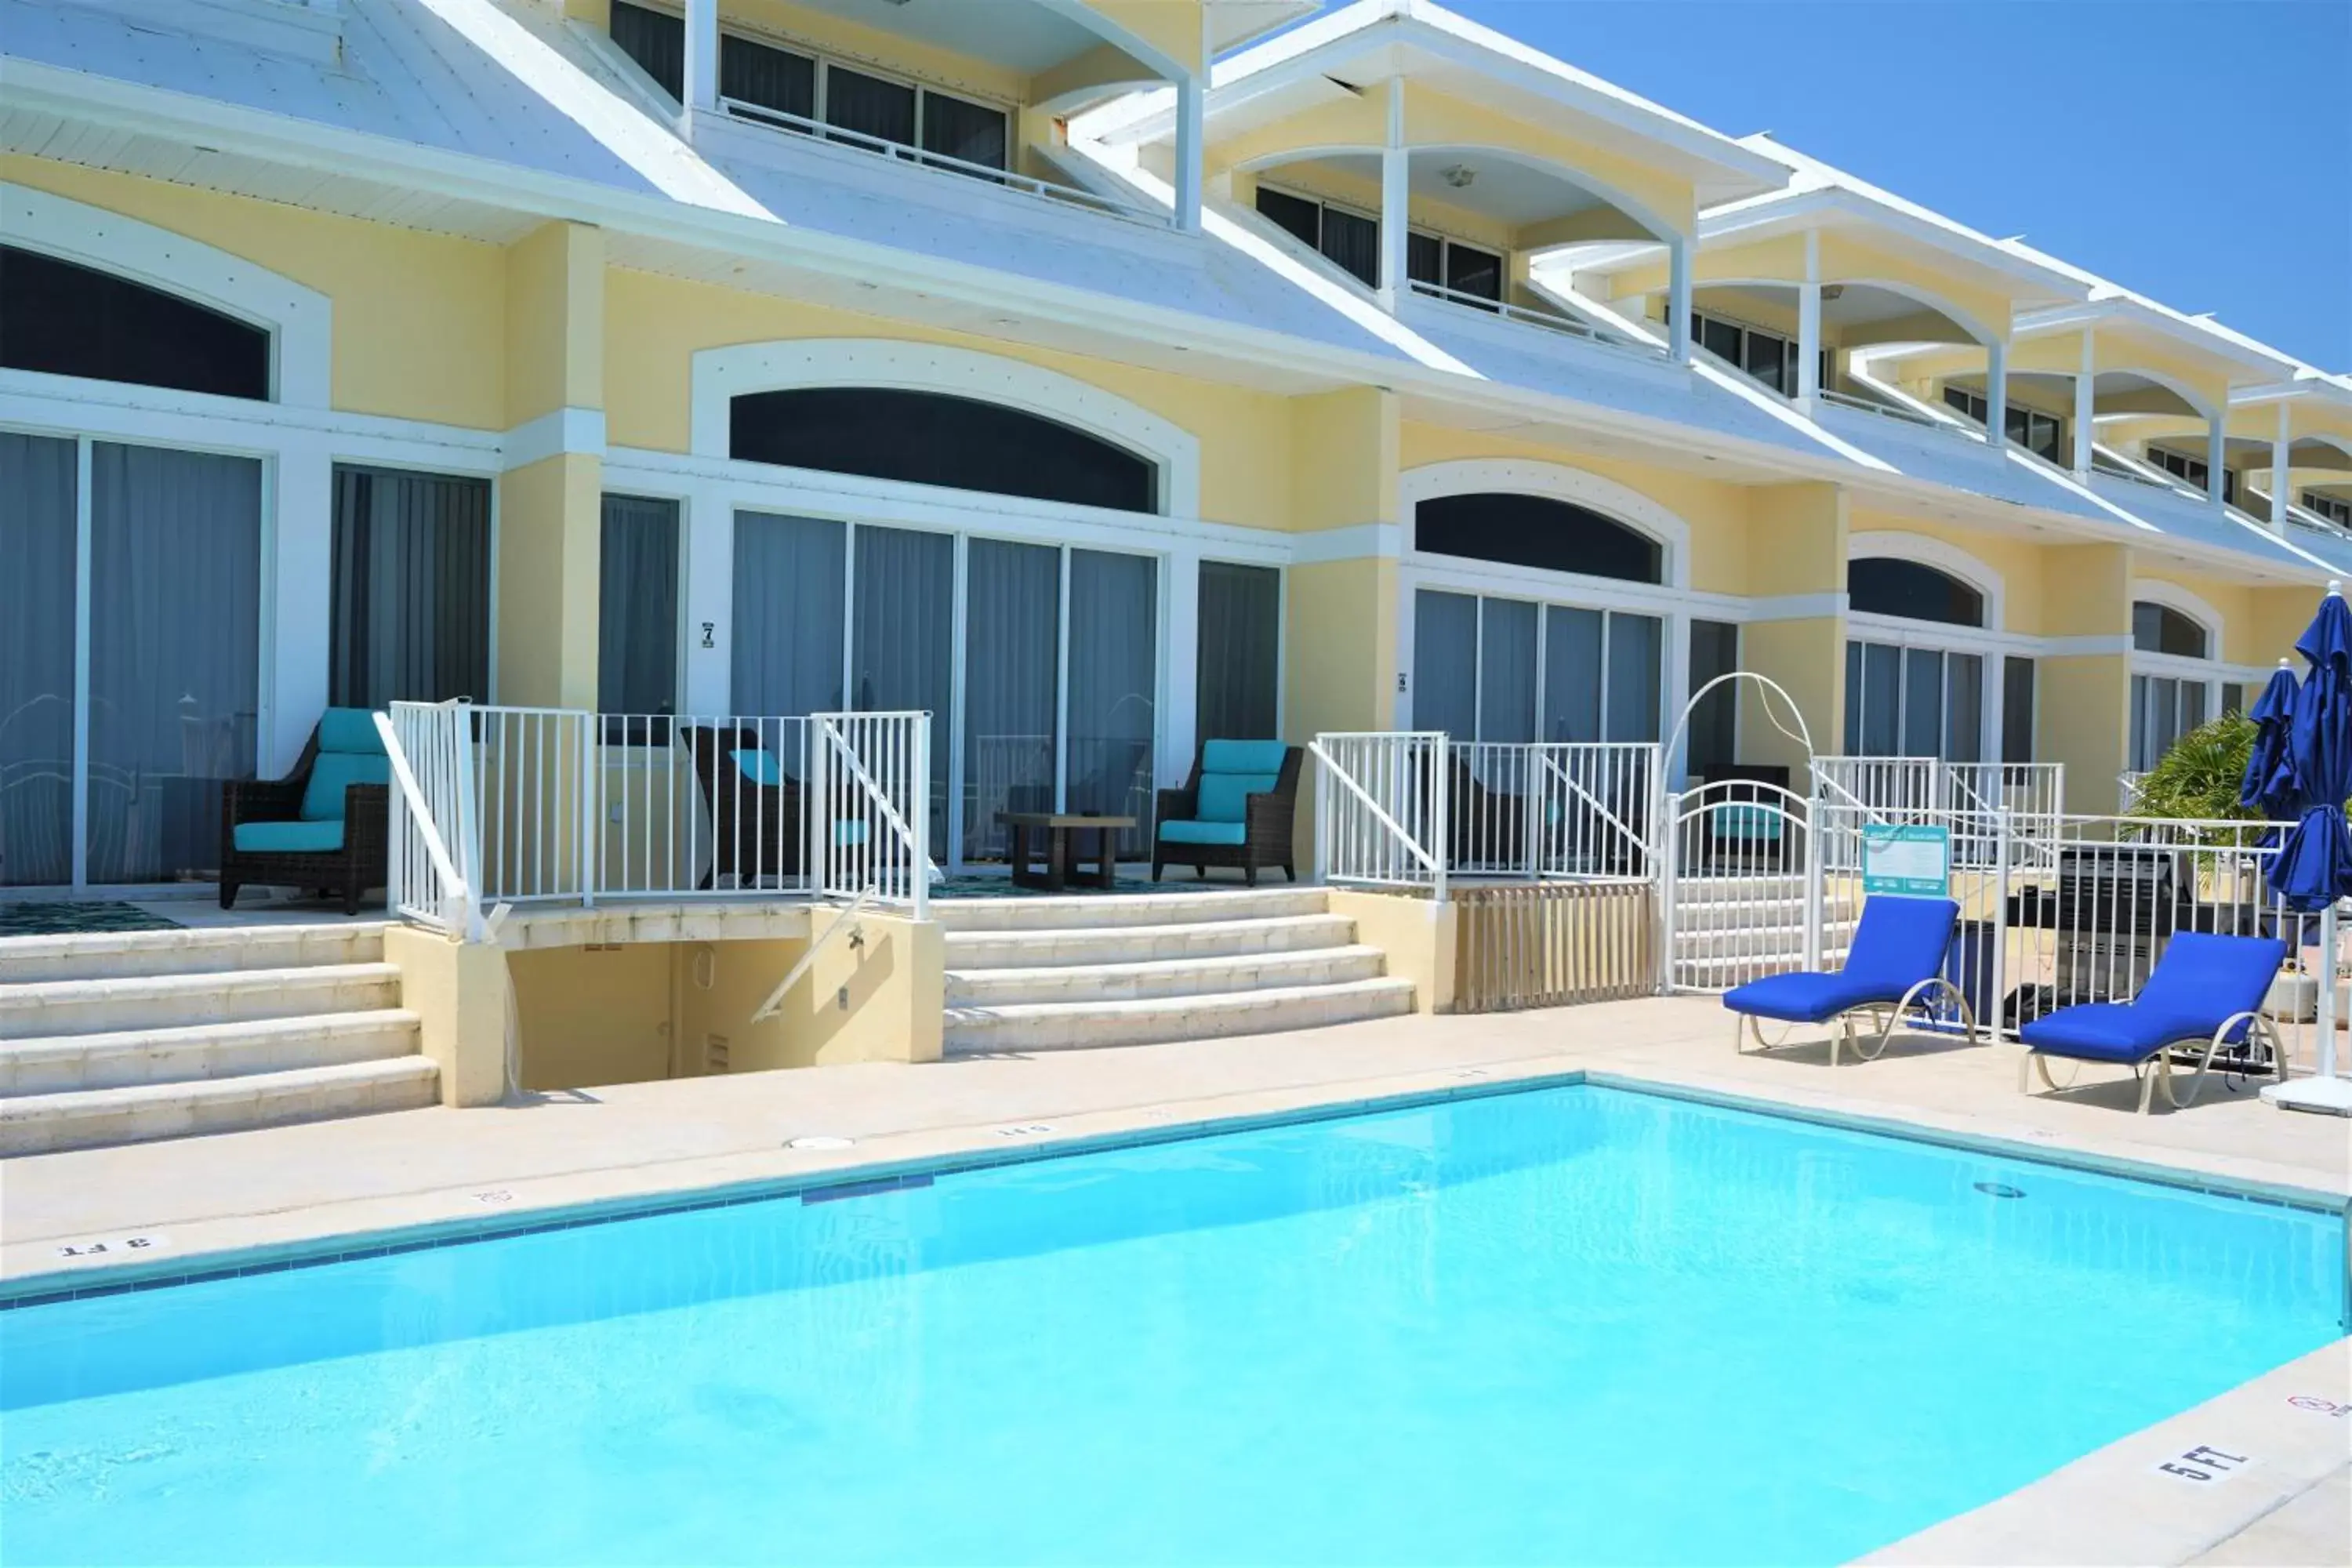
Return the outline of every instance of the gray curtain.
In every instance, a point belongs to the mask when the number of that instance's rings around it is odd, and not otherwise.
[[[1605,739],[1612,742],[1654,742],[1661,738],[1663,622],[1657,617],[1612,611],[1608,617],[1609,661]]]
[[[89,879],[95,884],[178,879],[217,868],[222,782],[254,777],[258,680],[261,463],[252,459],[99,443],[91,449]]]
[[[1543,739],[1550,742],[1591,742],[1601,740],[1603,614],[1599,611],[1550,605],[1547,612]]]
[[[963,853],[968,859],[996,859],[1006,855],[1006,831],[995,819],[1002,811],[1047,811],[1055,808],[1061,551],[1053,547],[973,538],[967,548]]]
[[[1981,760],[1982,745],[1983,665],[1982,656],[1955,653],[1948,656],[1949,707],[1944,755],[1947,761],[1973,763]]]
[[[330,702],[335,706],[379,708],[393,700],[436,701],[466,696],[483,702],[489,697],[490,486],[485,479],[337,465],[334,475],[331,622]]]
[[[1892,645],[1859,643],[1863,694],[1860,755],[1894,756],[1902,754],[1901,702],[1901,649]]]
[[[836,521],[744,511],[737,513],[734,526],[730,705],[738,714],[793,716],[843,710],[845,525]]]
[[[1477,600],[1473,596],[1425,589],[1416,592],[1412,712],[1415,730],[1445,731],[1457,740],[1471,740],[1476,737]]]
[[[1943,713],[1943,661],[1940,653],[1915,648],[1902,649],[1903,673],[1902,754],[1916,757],[1936,757],[1941,753]]]
[[[945,858],[948,763],[947,725],[952,703],[954,538],[948,534],[863,526],[856,529],[851,706],[855,710],[928,710],[930,714],[931,845],[934,857]]]
[[[1196,730],[1199,739],[1276,739],[1279,673],[1280,578],[1276,569],[1203,561],[1199,573],[1198,650],[1196,663]]]
[[[70,881],[71,867],[76,523],[76,442],[0,432],[0,886],[56,885]]]
[[[1717,689],[1700,700],[1690,720],[1686,750],[1688,768],[1694,774],[1735,763],[1738,687],[1729,683]],[[1693,619],[1689,634],[1689,689],[1695,695],[1710,681],[1738,668],[1738,626],[1735,624]]]
[[[600,545],[599,661],[598,707],[607,714],[674,714],[677,683],[678,504],[674,500],[606,494],[603,499]]]
[[[1523,744],[1537,739],[1537,646],[1538,605],[1521,601],[1490,598],[1484,601],[1480,676],[1478,740]]]
[[[1153,781],[1150,753],[1156,729],[1157,563],[1147,557],[1073,549],[1070,563],[1066,787],[1066,810],[1135,816],[1140,826],[1121,836],[1120,851],[1128,856],[1149,852]]]

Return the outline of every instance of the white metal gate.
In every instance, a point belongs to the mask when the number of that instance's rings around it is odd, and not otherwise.
[[[1667,990],[1717,994],[1764,975],[1811,968],[1841,955],[1853,912],[1823,908],[1822,879],[1808,802],[1787,789],[1761,782],[1734,781],[1701,785],[1667,798],[1662,898],[1663,958]]]

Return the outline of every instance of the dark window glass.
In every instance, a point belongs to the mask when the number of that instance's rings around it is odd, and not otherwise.
[[[1407,247],[1407,272],[1410,280],[1445,287],[1444,243],[1438,237],[1409,232]]]
[[[1746,356],[1744,367],[1752,377],[1777,391],[1788,392],[1793,389],[1786,384],[1786,375],[1790,364],[1789,345],[1785,340],[1771,334],[1750,331],[1746,335]]]
[[[1596,511],[1552,498],[1502,492],[1445,496],[1417,504],[1414,527],[1416,548],[1432,552],[1497,563],[1647,583],[1662,581],[1663,551],[1655,541]]]
[[[2033,760],[2034,742],[2035,664],[2031,658],[2010,656],[2003,660],[2002,762],[2007,763],[2029,763]]]
[[[604,713],[635,715],[670,714],[675,710],[677,682],[677,606],[678,582],[678,502],[669,500],[609,495],[603,497],[601,521],[598,709]]]
[[[1272,568],[1203,561],[1199,574],[1198,653],[1196,669],[1197,733],[1200,739],[1275,739],[1276,731],[1280,597],[1279,574]]]
[[[1693,712],[1688,731],[1686,768],[1695,774],[1735,764],[1738,684],[1728,682],[1703,697]],[[1694,618],[1690,624],[1688,687],[1695,694],[1717,678],[1732,673],[1738,668],[1738,626]]]
[[[2352,526],[2352,500],[2341,500],[2315,490],[2306,490],[2302,493],[2301,503],[2304,508],[2326,520],[2343,526]]]
[[[1446,287],[1459,292],[1498,302],[1502,298],[1503,259],[1501,256],[1456,243],[1448,243],[1445,252]]]
[[[1699,329],[1701,347],[1735,367],[1742,363],[1742,331],[1737,324],[1695,313],[1693,317]]]
[[[685,28],[680,17],[621,0],[612,0],[609,27],[612,40],[674,99],[683,100]],[[726,50],[722,49],[723,68]]]
[[[2133,609],[2134,647],[2140,651],[2201,658],[2209,657],[2208,637],[2204,628],[2186,615],[2161,604],[2144,601],[2135,603]]]
[[[1959,626],[1982,626],[1984,612],[1982,595],[1957,578],[1923,563],[1895,558],[1866,558],[1848,563],[1848,592],[1851,610]]]
[[[458,697],[488,700],[490,611],[490,485],[484,479],[337,465],[334,470],[330,592],[330,702],[335,706],[379,708],[393,700],[441,701]]]
[[[2224,714],[2243,713],[2245,710],[2246,687],[2239,683],[2224,683],[2221,689],[2221,712]]]
[[[1321,210],[1318,204],[1279,191],[1260,186],[1255,193],[1255,205],[1259,214],[1311,248],[1319,248]]]
[[[928,152],[999,170],[1007,167],[1008,142],[1007,115],[1002,110],[926,89],[923,98],[922,147]]]
[[[1379,225],[1376,220],[1328,206],[1323,209],[1320,248],[1325,257],[1370,288],[1379,286]]]
[[[913,87],[874,78],[834,64],[826,68],[824,119],[826,124],[882,141],[910,145],[916,141],[916,90]]]
[[[851,387],[800,389],[739,395],[730,404],[731,457],[740,459],[1140,512],[1157,510],[1157,474],[1152,463],[1121,447],[1066,426],[1007,406],[935,393]]]
[[[1947,405],[1979,422],[1985,417],[1988,406],[1985,399],[1959,386],[1947,384],[1943,389],[1943,399]]]
[[[811,120],[815,114],[815,61],[806,57],[737,37],[723,36],[720,47],[720,92],[724,97]]]
[[[0,367],[259,400],[270,396],[270,335],[268,331],[159,289],[30,250],[0,245]]]

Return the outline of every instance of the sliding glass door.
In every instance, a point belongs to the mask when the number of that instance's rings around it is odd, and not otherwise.
[[[932,713],[933,846],[940,858],[998,859],[1007,851],[1002,812],[1065,810],[1135,816],[1139,826],[1121,839],[1125,854],[1148,852],[1154,780],[1160,635],[1158,562],[1148,556],[742,511],[735,519],[731,704],[740,714],[798,715],[833,710],[924,710]]]
[[[1659,616],[1421,589],[1414,603],[1413,721],[1415,729],[1444,731],[1459,742],[1656,742],[1660,737],[1664,681],[1664,624]]]
[[[1984,757],[1983,655],[1856,640],[1848,641],[1846,661],[1845,749],[1850,755],[1939,758],[1948,762],[1977,762]]]
[[[199,879],[216,870],[222,784],[255,776],[258,727],[262,465],[255,459],[89,440],[0,434],[0,886],[140,885]]]

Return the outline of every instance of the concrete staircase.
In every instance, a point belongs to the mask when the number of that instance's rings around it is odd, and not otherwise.
[[[1679,985],[1706,989],[1727,989],[1755,978],[1804,968],[1805,879],[1801,875],[1709,878],[1687,876],[1675,883],[1673,952],[1675,981]],[[1860,911],[1855,899],[1824,891],[1824,966],[1833,968],[1843,963],[1845,942]]]
[[[382,925],[352,923],[16,938],[0,942],[0,1155],[39,1152],[413,1108],[437,1102],[437,1068],[419,1053],[417,1016],[399,1007],[399,971],[382,961]]]
[[[1332,913],[1321,889],[1279,888],[1198,893],[961,900],[934,904],[946,946],[946,1052],[957,1056],[1166,1042],[1302,1028],[1406,1013],[1414,1005],[1412,982],[1386,976],[1383,953],[1357,942],[1352,921]]]

